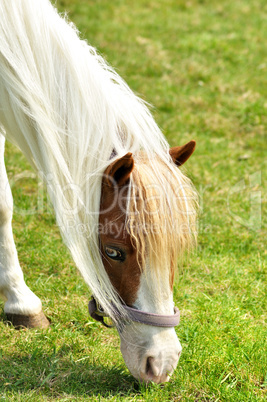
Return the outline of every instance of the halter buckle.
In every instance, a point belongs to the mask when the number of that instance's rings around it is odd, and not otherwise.
[[[109,317],[104,311],[102,307],[98,301],[93,297],[95,296],[91,296],[88,306],[90,316],[97,321],[101,322],[102,324],[108,328],[111,328],[115,326],[107,324],[104,320],[104,317]]]

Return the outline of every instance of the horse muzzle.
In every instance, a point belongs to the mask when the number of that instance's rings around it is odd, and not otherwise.
[[[182,348],[175,332],[173,328],[162,328],[143,325],[137,323],[133,323],[128,326],[126,326],[123,332],[119,333],[121,340],[121,351],[126,365],[133,376],[138,380],[145,383],[153,382],[158,384],[168,382],[178,363]]]
[[[119,326],[119,333],[121,340],[121,351],[125,362],[129,370],[135,378],[142,382],[147,383],[151,382],[160,383],[167,382],[177,365],[182,349],[173,327],[179,324],[180,313],[177,307],[174,307],[174,315],[163,315],[144,312],[125,305],[123,307],[126,311],[127,315],[126,319],[118,313],[116,318],[123,320]],[[105,322],[104,318],[109,316],[104,311],[96,299],[92,296],[88,306],[91,317],[101,322],[104,326],[112,327]]]

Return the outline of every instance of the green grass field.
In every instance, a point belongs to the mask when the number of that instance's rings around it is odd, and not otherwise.
[[[119,339],[115,330],[108,330],[88,318],[87,305],[90,293],[78,273],[61,239],[44,189],[19,151],[7,143],[6,160],[15,202],[14,231],[18,252],[28,285],[42,300],[45,313],[53,322],[48,330],[16,330],[5,323],[2,301],[0,304],[0,400],[13,401],[183,401],[265,401],[267,380],[266,321],[266,288],[267,232],[266,211],[267,145],[266,129],[267,115],[267,5],[265,0],[161,0],[148,1],[140,0],[58,0],[57,4],[61,11],[66,9],[84,37],[98,50],[138,94],[154,106],[153,114],[172,146],[182,144],[192,139],[197,140],[197,150],[185,167],[200,194],[199,239],[198,248],[184,267],[180,268],[174,293],[175,302],[181,311],[181,322],[176,331],[184,349],[179,364],[170,382],[164,386],[151,385],[147,387],[138,384],[126,369],[119,350]]]

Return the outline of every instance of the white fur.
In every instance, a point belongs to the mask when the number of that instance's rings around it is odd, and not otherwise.
[[[120,334],[121,340],[121,349],[126,365],[134,376],[139,380],[147,382],[151,381],[159,383],[168,381],[170,376],[176,367],[182,350],[181,345],[173,328],[161,328],[140,324],[132,323],[125,326],[123,330]],[[170,315],[173,314],[174,308],[173,300],[168,281],[166,277],[159,283],[155,282],[152,269],[147,267],[146,272],[142,274],[140,282],[137,298],[134,305],[135,308],[151,313]],[[159,299],[162,303],[158,303],[158,298],[154,296],[159,292],[165,293],[163,297]],[[149,359],[151,368],[147,371],[147,360]]]
[[[13,313],[25,315],[31,315],[39,313],[42,309],[41,301],[27,286],[24,281],[23,274],[19,262],[13,238],[11,223],[12,218],[13,202],[11,192],[6,173],[4,162],[4,138],[0,133],[0,218],[0,294],[6,301],[4,309],[5,313]]]
[[[129,370],[136,379],[146,382],[153,382],[158,383],[167,382],[172,374],[177,365],[181,354],[182,348],[174,329],[157,328],[140,324],[131,323],[125,327],[122,333],[120,333],[121,341],[121,351],[125,362]],[[147,363],[149,359],[150,366],[148,370]]]

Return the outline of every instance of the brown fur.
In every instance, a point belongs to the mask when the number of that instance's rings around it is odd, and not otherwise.
[[[137,260],[137,252],[131,240],[131,238],[126,228],[126,217],[124,213],[122,213],[121,207],[117,202],[109,211],[109,207],[113,202],[116,191],[112,185],[108,185],[104,180],[102,185],[101,206],[101,211],[99,219],[100,226],[99,224],[100,231],[99,235],[100,243],[100,247],[103,263],[113,286],[114,286],[120,296],[125,303],[130,306],[134,303],[139,285],[140,275],[140,266]],[[105,253],[105,246],[114,247],[118,247],[125,252],[126,258],[124,262],[111,260]],[[118,187],[118,199],[121,199],[127,191],[128,184]],[[126,208],[125,202],[122,208]],[[118,228],[117,234],[116,232],[116,228]]]
[[[180,233],[180,227],[187,224],[187,217],[181,211],[186,211],[185,202],[182,195],[176,193],[177,189],[171,179],[171,170],[161,162],[157,163],[162,175],[166,176],[166,185],[171,195],[176,218],[178,223],[174,227],[174,233],[162,230],[163,222],[167,222],[170,226],[172,222],[172,207],[166,199],[162,209],[155,193],[150,192],[149,186],[152,178],[156,181],[157,172],[152,172],[145,156],[141,153],[136,165],[130,152],[123,157],[118,159],[107,168],[103,176],[101,198],[99,222],[99,237],[102,260],[112,284],[124,302],[130,306],[134,304],[139,286],[141,272],[145,270],[145,263],[148,258],[155,270],[155,278],[160,280],[159,273],[162,267],[166,270],[165,274],[169,275],[170,287],[173,289],[174,275],[178,254],[183,252],[189,246],[192,239],[192,233]],[[179,166],[187,160],[195,149],[195,142],[191,141],[185,146],[172,148],[169,153],[175,164]],[[105,246],[118,248],[124,251],[125,261],[116,261],[106,255]],[[152,228],[157,225],[160,232],[146,232],[146,229],[139,231],[137,227],[144,224]],[[186,187],[190,188],[189,183],[181,172],[181,180]],[[190,192],[188,203],[191,208],[194,203],[190,199]]]

